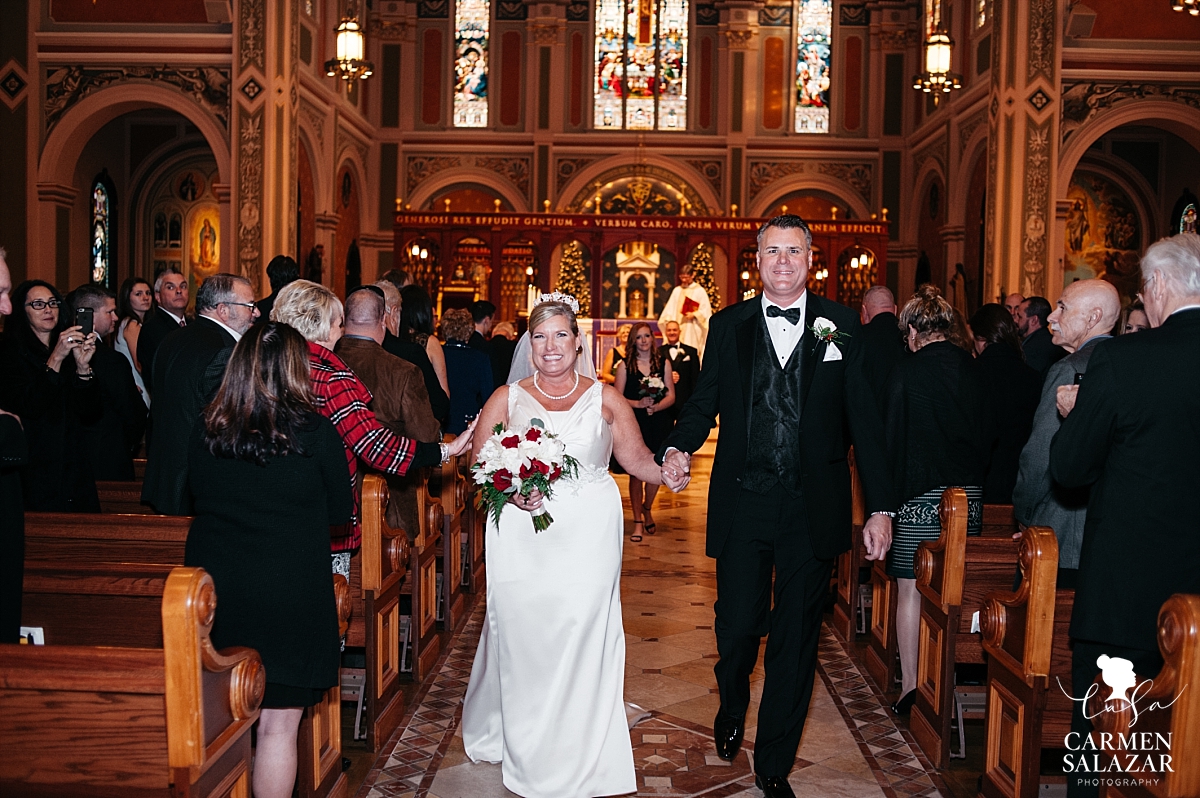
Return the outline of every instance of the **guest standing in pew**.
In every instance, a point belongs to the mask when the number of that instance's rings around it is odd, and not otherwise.
[[[258,313],[251,284],[246,278],[234,274],[220,273],[207,278],[198,290],[196,298],[197,317],[189,326],[172,331],[163,341],[156,352],[149,447],[146,470],[141,498],[161,514],[186,516],[193,513],[188,489],[188,444],[203,409],[215,396],[234,346],[251,326]]]
[[[304,708],[318,704],[327,690],[338,684],[340,662],[337,607],[328,563],[329,527],[346,523],[354,510],[346,486],[348,472],[341,441],[333,425],[316,411],[309,378],[308,353],[303,337],[287,325],[271,322],[252,327],[236,345],[215,399],[206,408],[188,446],[189,486],[195,515],[186,542],[185,564],[209,571],[219,598],[211,636],[215,647],[246,646],[259,651],[266,675],[252,779],[255,798],[286,798],[292,794],[297,769],[297,731]]]
[[[432,364],[423,347],[411,341],[402,340],[398,337],[402,306],[401,292],[390,280],[380,280],[373,284],[384,292],[386,307],[384,322],[386,331],[382,345],[387,352],[417,367],[422,374],[433,417],[442,425],[449,416],[449,397],[442,388]]]
[[[120,321],[113,342],[114,350],[124,356],[130,364],[137,387],[146,406],[150,406],[150,397],[143,378],[141,367],[136,358],[138,341],[145,316],[153,309],[153,295],[152,288],[146,280],[138,277],[130,277],[124,281],[118,295],[118,313]]]
[[[383,473],[403,476],[411,470],[443,463],[470,448],[472,427],[450,444],[417,441],[396,435],[381,424],[369,407],[374,397],[359,378],[333,350],[343,333],[344,316],[342,304],[327,287],[305,280],[297,280],[283,289],[276,302],[272,320],[290,325],[308,341],[310,376],[315,405],[319,413],[332,421],[342,441],[349,472],[348,488],[352,499],[352,513],[348,523],[331,529],[332,571],[349,578],[351,554],[362,543],[357,482],[358,460]]]
[[[189,300],[188,279],[176,268],[168,267],[156,276],[154,286],[155,306],[146,313],[137,341],[135,353],[142,372],[144,386],[152,392],[154,388],[153,373],[154,359],[158,348],[169,333],[187,325],[186,310]]]
[[[891,371],[908,353],[905,336],[900,328],[895,299],[890,289],[885,286],[873,286],[864,293],[860,315],[863,323],[860,334],[864,348],[864,369],[868,381],[877,398],[882,412],[885,406],[887,393],[887,382]]]
[[[362,381],[373,396],[371,408],[380,423],[398,436],[425,442],[438,442],[441,437],[440,425],[432,413],[421,372],[416,366],[387,352],[381,345],[384,338],[386,309],[383,289],[373,285],[359,287],[348,294],[346,302],[345,334],[337,341],[334,350]],[[385,475],[391,495],[385,519],[391,528],[407,530],[414,538],[418,533],[416,489],[419,477],[411,473],[405,476]]]
[[[486,300],[478,300],[470,304],[468,309],[472,318],[473,328],[466,345],[485,354],[489,353],[488,340],[492,332],[493,322],[496,311],[496,305]]]
[[[1120,316],[1120,300],[1117,290],[1105,280],[1078,280],[1066,287],[1048,321],[1054,343],[1071,354],[1050,366],[1034,418],[1032,433],[1020,456],[1019,470],[1013,494],[1014,516],[1024,526],[1046,526],[1054,530],[1058,543],[1059,563],[1057,585],[1059,589],[1075,589],[1089,493],[1087,487],[1068,489],[1055,483],[1049,476],[1050,443],[1062,423],[1056,405],[1058,388],[1078,383],[1087,371],[1089,361],[1098,344],[1112,337],[1109,332]]]
[[[912,356],[899,362],[889,378],[886,408],[888,451],[895,485],[902,503],[896,517],[893,544],[887,560],[887,573],[898,580],[896,636],[902,667],[902,696],[891,708],[898,714],[908,714],[916,697],[920,596],[915,582],[914,558],[920,542],[935,540],[940,536],[939,506],[943,492],[950,487],[961,487],[968,497],[968,536],[982,533],[983,480],[986,468],[986,442],[984,432],[984,387],[967,352],[946,339],[954,320],[955,311],[934,286],[926,284],[906,303],[899,316]]]
[[[83,437],[75,443],[84,449],[90,460],[94,478],[98,480],[135,480],[133,457],[140,444],[146,427],[147,409],[134,378],[134,371],[127,359],[114,350],[105,342],[117,328],[116,296],[101,285],[85,284],[71,292],[68,303],[75,312],[85,308],[92,310],[94,331],[99,338],[91,364],[101,393],[98,417],[82,425]]]
[[[470,312],[462,309],[452,309],[446,311],[443,317],[442,328],[445,339],[444,354],[450,387],[450,413],[446,426],[446,432],[457,435],[461,433],[479,413],[494,389],[490,359],[484,351],[474,348],[468,343],[469,339],[478,334]]]
[[[298,264],[291,257],[284,255],[277,255],[271,260],[266,269],[271,288],[271,294],[257,302],[259,314],[255,323],[264,323],[270,319],[270,315],[277,297],[282,288],[300,278],[300,270]]]
[[[847,456],[852,442],[863,481],[868,518],[862,531],[866,560],[880,560],[891,545],[894,504],[883,429],[872,391],[863,373],[857,313],[805,290],[813,256],[811,230],[799,216],[784,214],[765,222],[759,230],[756,263],[764,286],[763,297],[730,305],[713,316],[698,385],[658,456],[666,479],[690,469],[690,455],[702,446],[720,417],[720,431],[709,491],[706,554],[716,558],[717,592],[715,628],[719,658],[714,669],[722,702],[713,724],[717,757],[733,761],[741,747],[751,695],[750,680],[765,633],[765,688],[760,704],[754,755],[756,782],[767,798],[794,797],[788,780],[804,728],[814,684],[822,614],[834,558],[851,547],[851,483]]]
[[[1121,320],[1114,334],[1118,335],[1129,334],[1150,329],[1150,324],[1142,301],[1134,299],[1122,312]]]
[[[976,355],[973,367],[983,384],[985,394],[983,398],[987,435],[987,454],[983,501],[989,504],[1011,504],[1020,453],[1029,437],[1037,407],[1042,379],[1038,372],[1023,362],[1019,336],[1008,312],[998,304],[990,303],[982,306],[970,320]]]
[[[1043,377],[1053,363],[1065,356],[1065,350],[1053,344],[1047,325],[1049,315],[1052,309],[1050,303],[1043,297],[1036,296],[1025,299],[1018,308],[1015,318],[1022,340],[1021,344],[1026,363]]]
[[[398,337],[402,340],[412,342],[423,347],[432,364],[442,390],[449,396],[450,390],[442,346],[434,334],[435,322],[431,297],[422,287],[414,285],[410,285],[401,290],[401,305]]]
[[[5,408],[0,397],[0,643],[17,643],[19,639],[24,557],[24,516],[20,470],[27,462],[28,452],[24,430],[19,417]],[[12,285],[4,248],[0,246],[0,316],[10,316],[13,309],[11,298]],[[0,340],[0,349],[7,344]]]
[[[1155,677],[1163,665],[1158,645],[1157,615],[1163,603],[1174,593],[1200,593],[1200,540],[1196,519],[1196,494],[1200,477],[1200,308],[1200,236],[1187,232],[1151,244],[1141,262],[1142,300],[1152,329],[1104,342],[1095,348],[1082,383],[1057,388],[1059,412],[1066,417],[1050,447],[1050,477],[1068,489],[1091,485],[1070,634],[1073,640],[1072,677],[1076,699],[1082,696],[1100,670],[1095,661],[1102,654],[1131,660],[1139,678]],[[1071,730],[1085,736],[1092,729],[1077,700]],[[1074,779],[1067,780],[1070,796],[1096,795],[1097,790]]]
[[[514,353],[516,348],[517,334],[512,322],[503,321],[496,324],[492,330],[492,336],[489,340],[489,356],[491,360],[494,385],[495,389],[507,383]]]
[[[94,332],[86,335],[71,320],[71,311],[56,288],[41,280],[28,280],[18,286],[11,299],[19,311],[7,319],[5,345],[0,352],[0,406],[20,417],[28,444],[29,458],[22,475],[24,510],[59,512],[101,512],[89,457],[80,445],[83,425],[100,417],[101,391],[91,366],[98,338]]]

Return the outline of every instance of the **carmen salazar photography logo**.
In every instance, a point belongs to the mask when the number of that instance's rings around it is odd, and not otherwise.
[[[1143,714],[1169,708],[1179,699],[1178,694],[1169,702],[1147,701],[1147,696],[1153,687],[1153,680],[1137,681],[1132,662],[1126,659],[1101,655],[1097,660],[1102,679],[1112,691],[1110,697],[1102,703],[1098,699],[1100,685],[1092,683],[1083,697],[1075,697],[1062,690],[1070,699],[1081,704],[1085,716],[1099,729],[1109,725],[1095,720],[1106,714],[1122,715],[1119,732],[1097,731],[1087,736],[1071,731],[1064,740],[1067,751],[1063,759],[1064,773],[1073,775],[1088,786],[1132,786],[1149,787],[1159,784],[1165,774],[1174,772],[1171,748],[1173,733],[1134,729]]]

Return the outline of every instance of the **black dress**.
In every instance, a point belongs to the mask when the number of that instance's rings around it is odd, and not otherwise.
[[[247,646],[258,650],[266,671],[267,687],[264,708],[307,706],[319,702],[322,692],[338,683],[340,644],[330,563],[330,527],[350,521],[352,508],[347,460],[341,439],[328,419],[314,415],[298,437],[307,455],[292,454],[272,459],[264,468],[246,460],[219,458],[209,452],[203,440],[203,424],[198,424],[189,452],[189,482],[196,514],[186,544],[185,564],[205,568],[212,576],[219,601],[211,639],[216,647]]]
[[[1020,454],[1031,434],[1034,416],[1040,401],[1042,377],[1034,368],[1022,361],[1020,353],[1002,342],[989,345],[973,362],[973,367],[983,385],[987,451],[987,468],[983,483],[983,502],[990,504],[1011,504],[1018,471]]]
[[[672,429],[672,414],[664,412],[657,412],[651,415],[643,408],[635,408],[634,413],[645,444],[649,450],[656,453]],[[653,376],[664,379],[664,367],[661,358],[657,368],[648,375],[641,373],[636,363],[625,362],[627,373],[624,394],[625,399],[638,400],[645,396],[641,388],[641,380]]]

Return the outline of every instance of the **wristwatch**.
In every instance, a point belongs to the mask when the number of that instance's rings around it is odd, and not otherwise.
[[[439,443],[440,457],[440,461],[443,465],[450,459],[449,450],[449,446],[444,443]]]
[[[876,511],[872,513],[871,512],[871,516],[878,515],[885,515],[894,520],[897,514],[892,511]]]

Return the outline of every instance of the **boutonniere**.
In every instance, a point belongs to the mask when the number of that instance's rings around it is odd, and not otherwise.
[[[840,343],[844,344],[848,341],[850,334],[839,330],[833,322],[823,317],[818,317],[810,328],[818,342],[833,343]]]

